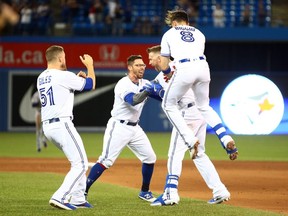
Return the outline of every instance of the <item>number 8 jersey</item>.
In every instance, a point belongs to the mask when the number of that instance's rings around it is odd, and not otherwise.
[[[177,26],[170,29],[163,35],[161,42],[161,55],[164,56],[168,57],[172,56],[173,57],[175,62],[176,62],[182,59],[188,58],[192,58],[201,56],[204,54],[205,44],[205,37],[202,32],[201,32],[197,29],[191,26],[185,26]]]
[[[39,94],[41,102],[41,120],[42,122],[46,120],[54,118],[67,117],[73,117],[73,113],[72,113],[74,101],[74,90],[82,91],[86,83],[86,79],[79,77],[75,74],[73,72],[54,69],[47,69],[41,73],[38,77],[37,82],[37,87]]]

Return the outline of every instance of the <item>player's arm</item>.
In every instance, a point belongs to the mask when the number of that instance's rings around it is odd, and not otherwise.
[[[165,91],[161,85],[159,84],[158,80],[154,80],[149,83],[148,83],[144,86],[144,90],[148,92],[149,92],[149,97],[150,97],[157,100],[162,101],[162,100],[164,96]]]
[[[145,91],[142,91],[136,94],[131,92],[132,93],[128,93],[124,98],[124,101],[128,103],[133,106],[134,106],[142,102],[146,99],[149,94],[149,92],[148,92],[144,90]]]
[[[165,74],[169,74],[171,71],[171,69],[169,65],[170,60],[170,56],[165,56],[161,55],[160,58],[160,67],[161,71]]]
[[[94,68],[94,63],[93,59],[90,55],[86,54],[82,55],[84,56],[80,56],[80,58],[83,64],[86,66],[87,70],[86,84],[85,85],[84,90],[88,90],[95,89],[96,85],[96,78]]]

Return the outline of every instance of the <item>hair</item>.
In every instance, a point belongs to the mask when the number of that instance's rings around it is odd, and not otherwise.
[[[61,46],[55,45],[53,45],[49,47],[46,51],[46,60],[47,62],[51,62],[54,61],[61,52],[64,52],[64,48]]]
[[[132,65],[136,59],[142,59],[142,56],[140,55],[132,55],[128,57],[127,60],[127,65]]]
[[[179,22],[184,21],[187,23],[189,23],[188,15],[184,10],[180,9],[179,10],[169,11],[167,11],[165,19],[165,23],[169,26],[172,26],[172,22],[175,21]]]
[[[146,50],[148,54],[152,52],[156,52],[154,53],[159,52],[159,54],[161,50],[161,46],[159,45],[155,45],[157,46],[153,46],[149,48],[146,49],[148,50]]]

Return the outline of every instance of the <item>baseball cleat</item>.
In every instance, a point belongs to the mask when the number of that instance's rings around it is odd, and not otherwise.
[[[76,210],[76,207],[73,205],[69,203],[63,203],[59,201],[54,199],[50,199],[49,204],[53,207],[65,210]]]
[[[219,204],[225,201],[227,201],[231,198],[230,197],[228,194],[227,196],[219,197],[218,197],[213,198],[206,203],[210,204]]]
[[[152,192],[148,191],[148,192],[141,191],[138,196],[139,198],[146,201],[151,202],[155,201],[157,199],[153,196]]]
[[[170,197],[168,200],[168,198],[164,199],[166,198],[163,199],[163,194],[159,196],[155,201],[150,204],[150,206],[163,206],[174,205],[179,203],[180,199],[178,195],[173,198]]]
[[[72,204],[77,208],[93,208],[93,207],[90,203],[86,201],[85,203],[79,204]]]

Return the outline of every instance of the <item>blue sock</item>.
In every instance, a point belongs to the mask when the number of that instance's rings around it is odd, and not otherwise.
[[[106,167],[105,167],[100,163],[96,163],[91,169],[89,174],[87,178],[86,185],[86,189],[85,191],[88,195],[88,192],[90,188],[97,179],[101,176],[104,171],[105,171]]]
[[[225,146],[222,140],[223,140],[223,137],[227,135],[226,130],[222,123],[221,123],[217,124],[217,125],[213,127],[213,129],[221,143],[221,144],[223,147],[224,149],[225,147]]]
[[[154,164],[149,164],[143,163],[142,166],[142,185],[141,190],[145,192],[149,191],[150,184],[154,168]]]
[[[178,182],[179,176],[175,175],[170,175],[168,174],[166,178],[166,182],[164,190],[164,192],[166,188],[176,188],[177,190],[178,186]]]

